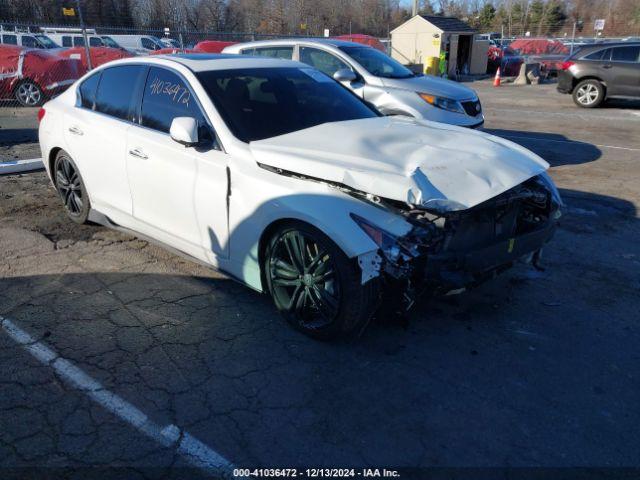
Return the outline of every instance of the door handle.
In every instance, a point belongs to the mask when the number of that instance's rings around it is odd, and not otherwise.
[[[609,64],[607,65],[603,65],[602,68],[607,69],[609,69],[613,67],[614,66]]]
[[[77,135],[83,135],[83,132],[77,126],[73,126],[68,129],[68,131],[71,133]]]
[[[129,153],[130,155],[144,160],[148,159],[148,156],[141,151],[140,149],[136,148],[137,149],[129,150]]]

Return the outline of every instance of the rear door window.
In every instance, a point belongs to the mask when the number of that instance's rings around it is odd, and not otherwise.
[[[80,36],[74,36],[73,39],[74,46],[84,46],[84,38]]]
[[[137,87],[142,78],[146,68],[138,65],[128,65],[108,68],[102,71],[102,76],[97,91],[95,103],[95,110],[102,113],[124,120],[132,120],[136,102],[135,96],[138,89]]]
[[[349,69],[350,67],[345,63],[334,55],[328,52],[316,48],[306,47],[300,47],[300,61],[312,66],[326,74],[332,77],[335,72],[341,69]]]
[[[81,84],[79,88],[80,100],[80,105],[84,108],[93,109],[94,107],[96,92],[99,82],[101,75],[101,71],[84,80]]]
[[[1,43],[8,44],[17,45],[17,36],[15,35],[3,35],[3,38],[2,36],[3,42]]]
[[[65,47],[72,47],[72,40],[70,36],[63,36],[62,39],[62,46]]]
[[[213,136],[202,111],[194,95],[189,87],[179,75],[165,68],[150,67],[143,94],[141,112],[141,125],[168,134],[174,117],[188,117],[195,118],[198,123],[200,138],[204,140],[212,140]]]
[[[602,49],[587,55],[582,59],[598,61],[609,60],[610,56],[611,49]]]
[[[612,55],[612,61],[631,62],[637,62],[640,54],[640,46],[625,46],[623,47],[617,47],[613,48]]]

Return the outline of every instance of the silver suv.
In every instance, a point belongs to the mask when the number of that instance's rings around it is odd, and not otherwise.
[[[372,104],[384,115],[408,115],[416,118],[475,128],[482,126],[484,122],[481,105],[475,91],[456,82],[432,76],[412,73],[409,69],[380,51],[366,45],[327,38],[328,39],[290,39],[259,41],[232,45],[225,48],[224,53],[255,55],[295,60],[311,65],[340,82],[359,96]]]

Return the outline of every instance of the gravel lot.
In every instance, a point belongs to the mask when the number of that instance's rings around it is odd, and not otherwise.
[[[470,293],[419,304],[406,324],[379,320],[356,343],[317,343],[287,328],[268,299],[219,275],[136,239],[99,227],[79,227],[66,220],[44,172],[0,178],[0,316],[6,317],[0,335],[0,466],[8,467],[74,467],[121,467],[120,478],[185,477],[183,468],[216,461],[215,453],[235,466],[392,467],[640,467],[640,323],[640,226],[637,209],[640,202],[640,105],[620,102],[595,110],[577,109],[568,96],[556,94],[554,85],[492,88],[489,81],[475,83],[486,111],[486,129],[527,146],[548,160],[567,206],[558,234],[545,251],[543,273],[522,265]],[[0,116],[0,159],[38,157],[33,119],[34,110]],[[100,385],[88,391],[78,376],[80,371]],[[41,345],[54,352],[44,364],[36,359]],[[15,326],[30,337],[7,334]]]

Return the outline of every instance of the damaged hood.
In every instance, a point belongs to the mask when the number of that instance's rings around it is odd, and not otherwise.
[[[546,170],[549,165],[535,154],[512,142],[480,132],[439,123],[423,121],[405,117],[379,117],[367,119],[328,123],[272,138],[251,142],[250,148],[256,161],[261,164],[306,176],[342,184],[363,192],[437,211],[455,211],[470,208],[501,193]]]

